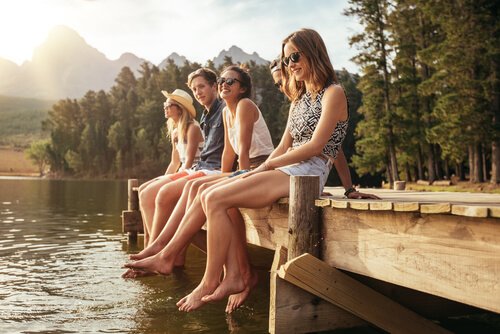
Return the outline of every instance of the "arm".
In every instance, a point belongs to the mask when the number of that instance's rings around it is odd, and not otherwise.
[[[236,117],[239,122],[239,131],[238,146],[239,150],[238,154],[239,162],[239,169],[250,169],[250,159],[249,154],[252,140],[254,124],[258,118],[258,111],[256,106],[251,100],[247,99],[243,99],[238,102],[236,110]]]
[[[172,147],[172,151],[170,164],[169,164],[165,173],[166,174],[171,174],[175,173],[178,169],[180,165],[180,160],[179,153],[178,153],[176,145],[175,144],[176,134],[175,132],[172,136],[172,143],[171,141]]]
[[[221,170],[223,173],[232,171],[232,166],[233,166],[236,154],[231,146],[228,134],[228,130],[229,124],[226,124],[226,112],[230,112],[225,108],[224,107],[222,118],[223,118],[224,132],[224,147],[221,159]]]
[[[187,132],[186,158],[185,165],[181,168],[187,169],[191,168],[198,148],[199,144],[202,140],[202,136],[200,127],[197,123],[193,123],[189,125]]]
[[[354,189],[354,191],[349,191],[347,197],[351,199],[380,199],[377,195],[370,194],[359,192],[355,189],[352,183],[350,171],[347,162],[346,158],[342,149],[340,149],[334,162],[334,165],[336,169],[342,184],[347,193],[350,188]]]

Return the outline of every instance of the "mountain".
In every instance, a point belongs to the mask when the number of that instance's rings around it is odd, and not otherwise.
[[[174,64],[179,67],[183,66],[186,61],[188,61],[186,57],[185,56],[181,56],[175,52],[174,52],[166,58],[159,64],[159,68],[162,69],[166,67],[169,59],[173,60]]]
[[[258,65],[264,65],[270,62],[262,58],[255,52],[251,54],[246,53],[239,47],[232,45],[229,50],[222,50],[217,57],[213,58],[213,63],[214,61],[215,66],[221,66],[224,62],[224,58],[227,56],[232,58],[233,63],[243,63],[253,61]]]
[[[24,63],[20,66],[13,63],[0,59],[0,94],[11,96],[28,97],[45,99],[70,98],[77,98],[82,96],[89,90],[107,90],[114,84],[114,80],[123,66],[129,66],[136,74],[141,65],[145,60],[127,52],[118,59],[113,61],[108,59],[104,54],[89,45],[85,41],[76,31],[64,26],[57,26],[51,30],[46,40],[34,50],[32,60]]]
[[[89,90],[109,90],[112,86],[117,75],[124,66],[128,66],[138,77],[142,62],[151,63],[131,53],[124,53],[116,60],[109,60],[103,53],[91,46],[74,30],[65,26],[57,26],[50,31],[46,40],[33,51],[32,61],[27,61],[20,66],[8,60],[0,58],[0,94],[5,96],[24,97],[44,99],[80,98]],[[215,66],[223,65],[225,56],[230,57],[234,63],[253,61],[257,64],[265,64],[269,62],[262,58],[256,53],[248,54],[235,45],[228,50],[223,50],[213,60]],[[174,52],[159,64],[159,68],[163,69],[171,58],[177,66],[182,66],[188,59]]]

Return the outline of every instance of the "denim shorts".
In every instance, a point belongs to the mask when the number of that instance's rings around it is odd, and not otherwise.
[[[277,168],[276,169],[281,171],[286,174],[292,176],[302,175],[307,176],[319,176],[320,181],[319,188],[319,195],[321,194],[326,183],[330,171],[332,167],[332,163],[331,160],[325,157],[314,156],[312,158],[293,164]]]

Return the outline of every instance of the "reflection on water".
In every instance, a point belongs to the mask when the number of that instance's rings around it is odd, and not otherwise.
[[[32,179],[0,178],[0,333],[69,333],[73,332],[156,333],[267,333],[268,295],[268,276],[265,270],[259,271],[261,283],[250,296],[244,307],[228,317],[224,313],[225,303],[214,304],[192,313],[182,313],[177,310],[175,303],[194,288],[200,281],[205,263],[205,255],[193,248],[189,250],[187,268],[168,277],[151,277],[138,280],[125,280],[120,278],[122,271],[121,266],[127,259],[127,254],[138,250],[129,249],[121,230],[121,210],[126,207],[127,182],[113,181],[63,181]],[[252,254],[253,260],[263,268],[268,267],[273,255],[256,249]]]

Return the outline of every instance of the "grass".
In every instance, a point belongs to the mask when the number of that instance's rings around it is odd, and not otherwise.
[[[26,157],[23,150],[8,148],[0,148],[0,175],[30,176],[37,176],[39,175],[37,167]]]

